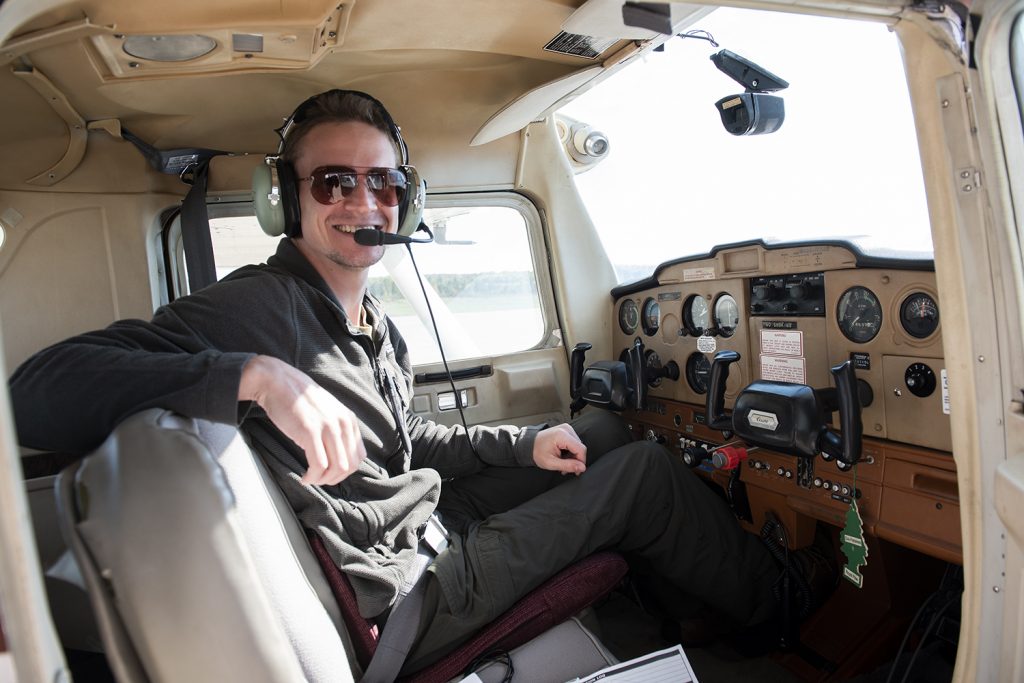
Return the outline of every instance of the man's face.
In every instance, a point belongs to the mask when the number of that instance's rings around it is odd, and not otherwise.
[[[382,259],[384,246],[362,246],[355,242],[353,235],[356,229],[369,228],[392,232],[397,230],[398,208],[385,205],[367,188],[365,176],[359,176],[356,186],[347,197],[332,205],[325,205],[316,201],[311,194],[311,181],[300,181],[298,191],[300,202],[302,235],[295,243],[318,269],[337,267],[355,270],[365,269]],[[331,122],[317,125],[300,141],[295,166],[297,177],[308,178],[314,169],[325,166],[346,166],[361,169],[397,166],[394,147],[385,133],[366,123],[351,121],[342,123]]]

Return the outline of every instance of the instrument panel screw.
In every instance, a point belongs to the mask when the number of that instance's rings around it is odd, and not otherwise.
[[[973,186],[970,184],[966,184],[961,188],[966,192],[970,192],[973,190]]]
[[[137,62],[132,61],[128,63],[129,68],[137,68],[141,65]]]
[[[337,33],[334,31],[330,31],[328,35],[331,38],[335,38],[337,37]]]
[[[995,593],[999,593],[1000,591],[1000,587],[998,586],[993,586],[993,590]]]
[[[898,397],[902,397],[902,391],[898,388],[894,388],[893,391],[894,395]]]
[[[970,177],[970,172],[965,170],[960,173],[960,177],[964,179],[966,179]]]
[[[947,98],[941,101],[942,108],[947,108],[950,106],[950,102]]]
[[[985,358],[983,355],[979,355],[978,357],[978,361],[981,362],[985,362]]]

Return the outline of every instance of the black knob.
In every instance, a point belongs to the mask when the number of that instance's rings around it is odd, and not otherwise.
[[[794,312],[798,310],[797,304],[791,302],[787,302],[787,303],[783,305],[783,310],[787,312]]]
[[[773,299],[775,295],[775,287],[769,284],[767,285],[758,285],[753,287],[754,298],[763,301],[769,301]]]
[[[796,300],[801,300],[807,298],[813,288],[805,279],[799,282],[790,286],[789,293],[790,298]]]
[[[909,390],[916,396],[923,398],[931,395],[936,390],[936,377],[934,372],[928,365],[918,362],[909,365],[905,373],[905,383]]]
[[[691,468],[695,468],[701,465],[708,457],[708,452],[703,448],[699,446],[690,446],[683,449],[682,455],[684,463]]]

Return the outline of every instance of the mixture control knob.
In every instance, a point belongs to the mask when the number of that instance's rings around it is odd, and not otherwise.
[[[712,463],[717,469],[728,470],[733,470],[737,468],[742,461],[747,459],[747,452],[745,448],[738,446],[724,446],[715,450],[712,456]]]

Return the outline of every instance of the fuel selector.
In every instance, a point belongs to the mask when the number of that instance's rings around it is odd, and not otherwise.
[[[909,391],[916,396],[923,398],[931,395],[936,390],[936,377],[934,372],[926,363],[917,362],[908,366],[905,372],[905,383]]]

